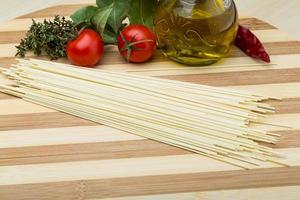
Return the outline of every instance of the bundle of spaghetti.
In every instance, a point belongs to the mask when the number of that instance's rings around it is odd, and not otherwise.
[[[105,125],[147,138],[168,144],[221,161],[245,168],[259,166],[266,162],[281,164],[279,155],[270,148],[262,145],[261,142],[275,144],[279,139],[279,135],[249,127],[250,123],[263,123],[266,114],[275,112],[275,108],[261,101],[277,98],[216,87],[144,76],[121,72],[96,69],[84,69],[69,65],[34,59],[21,60],[10,68],[0,70],[8,77],[14,81],[14,85],[0,85],[0,91],[23,98],[25,100]]]

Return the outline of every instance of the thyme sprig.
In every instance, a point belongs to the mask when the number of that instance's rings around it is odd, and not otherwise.
[[[25,38],[21,40],[20,45],[16,46],[17,50],[16,56],[24,57],[27,51],[32,51],[36,55],[40,55],[45,52],[52,60],[67,56],[66,55],[66,46],[68,41],[74,38],[78,35],[78,31],[76,27],[75,23],[70,20],[68,20],[63,17],[55,16],[54,20],[46,20],[46,19],[42,22],[37,22],[32,19],[33,23],[30,28],[30,29],[27,33]]]

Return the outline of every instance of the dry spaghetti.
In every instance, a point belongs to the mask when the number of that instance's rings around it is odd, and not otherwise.
[[[23,98],[24,100],[48,107],[134,134],[178,147],[221,161],[245,168],[251,168],[251,166],[259,166],[265,162],[281,164],[278,160],[279,155],[270,148],[263,146],[259,142],[271,143],[275,144],[280,139],[278,135],[249,127],[249,123],[262,123],[267,114],[275,112],[275,108],[261,101],[272,99],[271,97],[209,86],[162,79],[119,72],[100,70],[89,70],[68,65],[32,59],[30,60],[19,60],[18,64],[14,65],[9,69],[1,69],[2,73],[14,80],[14,85],[0,85],[0,91]]]

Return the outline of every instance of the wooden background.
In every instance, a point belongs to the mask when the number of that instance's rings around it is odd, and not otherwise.
[[[299,40],[300,40],[300,23],[298,23],[300,19],[300,1],[298,0],[257,0],[234,0],[237,5],[239,12],[240,16],[254,16],[258,18],[268,22],[283,30],[287,31]],[[97,0],[0,0],[0,21],[7,20],[33,11],[52,6],[56,4],[66,4],[89,3],[93,3]]]
[[[170,62],[158,52],[150,64],[138,65],[126,64],[113,47],[108,48],[99,68],[127,71],[131,73],[142,74],[211,85],[245,90],[284,98],[282,102],[269,102],[278,108],[277,113],[269,117],[267,121],[291,126],[292,129],[255,125],[259,128],[282,134],[282,141],[273,148],[287,156],[285,162],[292,166],[288,168],[269,164],[250,170],[245,170],[176,148],[129,134],[33,104],[0,93],[0,200],[48,200],[57,199],[72,200],[76,199],[85,200],[138,200],[158,199],[163,200],[244,200],[248,199],[281,200],[298,200],[300,195],[300,43],[284,32],[277,29],[273,26],[254,18],[243,18],[240,23],[252,29],[261,39],[270,53],[274,65],[265,65],[246,56],[239,49],[233,48],[231,55],[214,66],[195,68],[189,68]],[[81,6],[68,4],[52,7],[17,18],[0,24],[0,64],[7,67],[14,62],[15,46],[24,35],[33,17],[39,20],[45,17],[51,17],[58,13],[68,15]],[[0,83],[6,81],[1,77]]]

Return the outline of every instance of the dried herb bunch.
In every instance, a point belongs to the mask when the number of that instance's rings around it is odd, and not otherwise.
[[[61,57],[66,57],[66,46],[68,41],[76,37],[78,33],[78,31],[74,23],[70,20],[68,20],[63,17],[56,16],[52,21],[46,19],[42,22],[38,23],[34,20],[32,25],[27,33],[25,38],[21,40],[20,45],[16,46],[17,50],[16,56],[24,57],[27,51],[32,51],[36,55],[40,55],[45,52],[52,60],[57,59]]]

